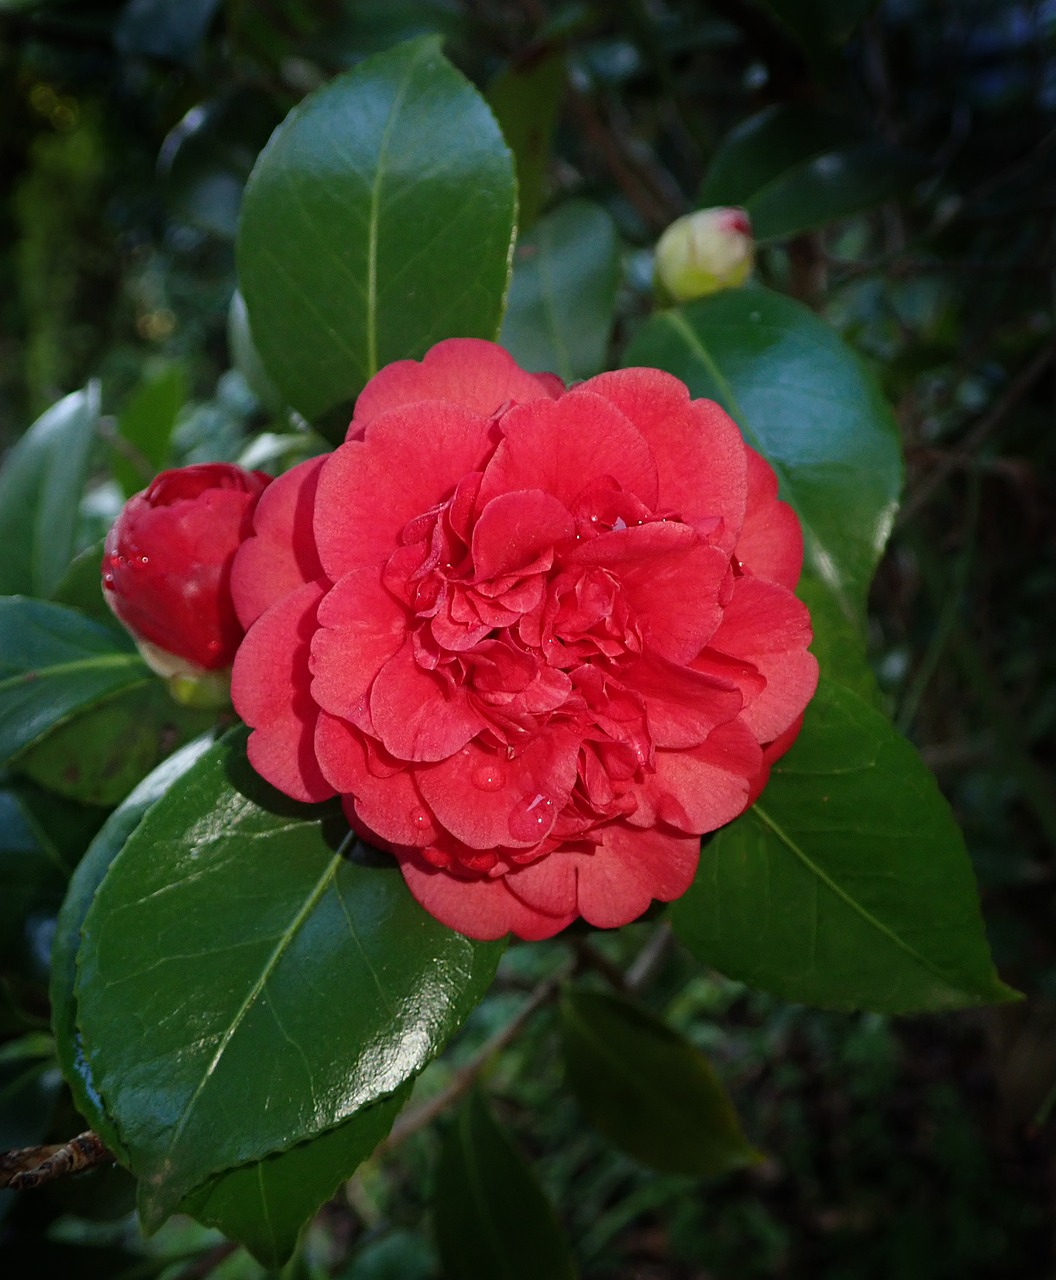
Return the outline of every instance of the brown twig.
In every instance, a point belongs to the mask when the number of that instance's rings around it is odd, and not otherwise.
[[[61,1177],[69,1176],[102,1164],[115,1163],[115,1158],[95,1132],[87,1131],[65,1143],[16,1149],[0,1155],[0,1187],[8,1187],[13,1190],[29,1190]]]

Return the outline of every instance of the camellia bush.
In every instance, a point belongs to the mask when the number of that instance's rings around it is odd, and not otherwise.
[[[179,1212],[221,1232],[272,1270],[285,1265],[317,1209],[402,1127],[450,1111],[428,1197],[446,1276],[570,1277],[575,1252],[472,1069],[447,1091],[408,1103],[416,1078],[468,1021],[509,955],[557,938],[535,987],[480,1060],[508,1045],[540,1006],[557,1001],[567,1088],[604,1141],[653,1169],[711,1179],[760,1161],[705,1053],[634,994],[663,947],[789,1003],[891,1014],[947,1011],[1015,999],[992,965],[964,839],[928,767],[889,717],[866,657],[866,596],[899,507],[903,462],[894,419],[869,370],[818,313],[750,277],[753,240],[790,209],[773,190],[753,202],[734,149],[783,124],[771,111],[716,161],[700,202],[716,211],[672,228],[661,244],[653,304],[616,325],[620,238],[606,208],[577,196],[540,208],[537,144],[500,91],[485,98],[429,35],[395,43],[313,89],[279,122],[248,176],[238,218],[230,348],[241,377],[272,418],[227,461],[173,455],[170,436],[181,392],[159,379],[119,422],[113,473],[123,497],[84,548],[84,495],[99,485],[100,391],[94,382],[49,407],[11,450],[0,475],[0,748],[45,806],[84,802],[110,814],[84,841],[51,941],[51,1032],[95,1164],[112,1159],[135,1178],[138,1218],[148,1234]],[[627,925],[641,937],[641,964],[614,980],[603,944]]]

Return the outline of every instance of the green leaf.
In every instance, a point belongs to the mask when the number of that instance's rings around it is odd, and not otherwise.
[[[83,923],[96,893],[114,859],[150,808],[197,762],[214,741],[212,735],[204,735],[175,753],[143,780],[107,820],[86,851],[73,874],[56,922],[49,990],[53,1028],[62,1072],[72,1091],[76,1108],[114,1153],[127,1161],[120,1137],[99,1096],[83,1047],[77,1019],[75,996],[76,964]]]
[[[144,686],[155,679],[140,659],[130,639],[64,606],[18,597],[0,598],[0,763],[8,761],[79,712],[117,694]]]
[[[423,37],[366,60],[302,102],[278,128],[256,164],[245,192],[237,246],[238,272],[255,342],[269,377],[291,405],[310,419],[351,400],[380,367],[394,360],[420,356],[439,339],[452,336],[496,338],[507,288],[516,203],[513,161],[487,105],[473,87],[442,57],[437,37]]]
[[[508,305],[499,341],[526,370],[555,372],[566,382],[593,376],[605,366],[608,343],[613,326],[620,265],[618,233],[612,220],[602,207],[583,201],[572,201],[551,213],[517,247]]]
[[[56,603],[71,607],[95,620],[114,628],[114,616],[106,602],[102,587],[101,569],[105,540],[98,540],[75,556],[52,596]]]
[[[550,51],[525,63],[512,64],[500,71],[488,86],[486,97],[515,159],[519,205],[519,222],[522,233],[533,225],[545,200],[545,186],[551,151],[552,138],[566,84],[566,61],[563,51]]]
[[[245,1246],[263,1266],[275,1271],[292,1256],[304,1225],[384,1138],[410,1092],[410,1084],[402,1086],[395,1094],[364,1109],[354,1117],[312,1139],[266,1159],[225,1172],[191,1193],[179,1208],[207,1226],[213,1226]]]
[[[490,1112],[478,1090],[473,1092],[462,1106],[444,1138],[437,1173],[433,1205],[435,1231],[446,1280],[570,1280],[577,1275],[570,1248],[554,1210],[534,1174]]]
[[[394,861],[356,844],[339,817],[290,802],[260,781],[244,758],[244,733],[238,729],[203,757],[149,812],[112,865],[88,912],[78,964],[78,1014],[90,1068],[141,1184],[140,1210],[148,1227],[155,1225],[192,1189],[220,1171],[264,1157],[324,1132],[399,1089],[441,1048],[490,984],[502,945],[474,943],[434,921],[412,900]]]
[[[304,1222],[374,1148],[387,1131],[405,1096],[400,1092],[314,1140],[291,1148],[288,1152],[224,1172],[193,1191],[179,1208],[246,1246],[264,1266],[276,1269],[291,1255]],[[205,734],[169,758],[145,780],[110,817],[75,871],[56,925],[50,992],[53,1028],[64,1076],[70,1084],[77,1109],[111,1149],[127,1161],[116,1129],[100,1098],[83,1047],[75,1003],[76,960],[84,919],[111,864],[149,809],[190,769],[213,743],[213,737]]]
[[[836,597],[846,617],[855,619],[863,612],[868,586],[892,525],[901,483],[901,455],[896,425],[872,378],[834,331],[801,304],[766,289],[730,290],[656,316],[639,331],[625,355],[623,364],[662,367],[682,379],[695,396],[717,399],[738,422],[748,443],[765,456],[777,473],[783,499],[795,508],[803,526],[807,564]]]
[[[810,650],[818,660],[821,676],[852,690],[878,710],[884,711],[883,699],[867,656],[864,618],[852,620],[843,613],[837,600],[821,581],[811,573],[803,573],[795,592],[809,608],[814,635]]]
[[[112,467],[114,476],[127,496],[143,489],[167,461],[172,432],[188,392],[186,372],[181,365],[173,364],[161,369],[144,379],[124,408],[118,419],[118,432],[133,457],[127,457],[116,445],[112,452]]]
[[[126,797],[133,787],[177,747],[210,728],[214,715],[176,704],[161,681],[151,679],[102,702],[56,728],[17,759],[17,770],[55,793],[93,805],[112,807]]]
[[[68,396],[47,410],[12,448],[0,472],[0,595],[23,594],[45,597],[51,595],[74,556],[79,502],[85,481],[99,414],[99,386],[95,383]]]
[[[862,1008],[894,1013],[940,1010],[1002,1001],[1015,996],[994,974],[980,916],[976,885],[961,833],[933,778],[913,748],[884,717],[851,691],[823,681],[808,709],[802,733],[788,754],[778,763],[758,804],[705,845],[695,883],[671,911],[675,932],[699,959],[730,976],[793,1001],[843,1009]]]
[[[792,237],[864,211],[895,196],[920,179],[926,168],[918,158],[863,136],[846,119],[799,104],[774,105],[736,126],[719,146],[696,199],[700,207],[731,205],[744,207],[751,217],[755,237],[762,242]]]
[[[561,1033],[567,1080],[589,1121],[611,1142],[645,1164],[664,1172],[713,1176],[755,1163],[761,1158],[745,1139],[730,1097],[707,1059],[694,1045],[643,1007],[620,996],[587,991],[568,991],[561,1002]]]
[[[5,787],[0,793],[0,960],[6,964],[20,958],[26,920],[32,913],[53,911],[61,899],[69,874],[69,868],[50,842],[45,839],[25,809],[17,790]]]

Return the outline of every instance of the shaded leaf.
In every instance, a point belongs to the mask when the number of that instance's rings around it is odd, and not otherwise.
[[[256,164],[246,189],[237,244],[239,278],[254,338],[268,376],[292,406],[311,419],[352,399],[380,367],[396,359],[419,356],[446,336],[496,337],[507,287],[516,202],[512,159],[492,115],[477,91],[441,55],[437,37],[425,37],[368,59],[303,101],[277,130]]]
[[[443,1140],[433,1201],[434,1228],[447,1280],[569,1280],[577,1274],[569,1245],[552,1206],[530,1168],[490,1112],[477,1090],[463,1104]]]
[[[235,239],[244,188],[256,160],[282,116],[272,96],[259,89],[244,87],[226,96],[195,105],[168,133],[159,154],[159,169],[172,213],[181,221],[226,240]]]
[[[68,396],[47,410],[12,448],[0,472],[0,595],[23,594],[44,597],[51,595],[74,556],[79,500],[84,486],[99,413],[99,386],[94,383]]]
[[[624,998],[591,991],[569,991],[561,1001],[561,1032],[565,1074],[586,1116],[600,1133],[637,1160],[669,1174],[717,1175],[755,1163],[760,1158],[743,1134],[732,1102],[712,1065],[699,1049],[650,1012]]]
[[[645,1164],[665,1172],[701,1175],[717,1175],[757,1162],[759,1157],[743,1135],[733,1104],[710,1063],[694,1045],[643,1007],[622,997],[589,991],[568,991],[561,1002],[561,1033],[567,1079],[589,1121],[611,1142]]]
[[[161,681],[152,678],[102,702],[62,724],[17,759],[17,770],[55,793],[93,805],[111,807],[126,797],[131,789],[175,749],[210,727],[215,715],[176,704]]]
[[[155,679],[137,654],[131,639],[64,606],[18,597],[0,598],[0,762],[8,761],[72,717],[114,695],[142,687]]]
[[[373,1151],[390,1128],[411,1089],[409,1083],[389,1097],[370,1106],[338,1126],[274,1156],[224,1172],[190,1194],[179,1208],[245,1246],[263,1266],[276,1270],[293,1254],[300,1232],[316,1211]]]
[[[547,215],[517,247],[507,309],[499,340],[524,369],[557,373],[565,382],[590,377],[603,369],[613,324],[620,265],[618,233],[611,218],[602,207],[583,201],[572,201]]]
[[[563,51],[549,51],[525,64],[513,64],[500,71],[488,86],[486,97],[515,159],[517,180],[519,225],[522,233],[532,227],[545,200],[545,181],[550,158],[552,139],[566,83],[566,60]]]
[[[78,961],[77,1012],[91,1071],[141,1184],[140,1210],[148,1227],[158,1224],[188,1192],[216,1173],[270,1155],[325,1132],[399,1089],[436,1053],[487,989],[503,946],[474,943],[428,917],[412,899],[393,860],[356,845],[340,818],[290,802],[260,781],[244,759],[244,732],[238,729],[204,756],[151,809],[110,868],[88,912]]]
[[[181,365],[172,364],[145,378],[131,397],[118,418],[118,433],[133,451],[133,458],[125,457],[117,446],[112,450],[112,471],[126,496],[141,491],[166,464],[172,432],[188,392],[186,372]]]
[[[803,527],[807,565],[835,596],[847,618],[861,616],[869,583],[891,527],[901,483],[901,454],[896,425],[871,376],[834,331],[801,304],[766,289],[730,290],[656,316],[639,331],[625,355],[623,364],[662,367],[683,380],[694,395],[717,399],[737,421],[748,443],[765,456],[779,477],[782,497],[796,509]]]
[[[791,1000],[828,1007],[902,1013],[956,1008],[1007,1000],[1014,995],[995,975],[982,925],[974,877],[961,834],[933,778],[913,748],[884,717],[851,691],[823,681],[807,712],[803,730],[790,752],[778,763],[758,804],[705,845],[695,882],[671,912],[675,931],[697,957],[728,975]]]
[[[920,179],[926,169],[919,158],[865,137],[843,118],[798,104],[780,104],[768,108],[732,129],[718,148],[698,195],[699,206],[733,205],[745,208],[751,218],[755,237],[760,241],[788,238],[867,210],[893,197]]]

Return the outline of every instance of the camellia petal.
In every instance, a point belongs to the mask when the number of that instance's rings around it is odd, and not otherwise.
[[[246,751],[253,766],[267,781],[298,801],[318,802],[336,794],[322,773],[314,750],[314,733],[318,710],[310,694],[309,647],[316,623],[315,614],[324,593],[319,583],[304,584],[262,615],[251,628],[237,653],[232,676],[232,698],[242,718],[253,728]],[[258,677],[262,670],[268,673],[265,680]]]
[[[563,384],[554,375],[525,373],[504,349],[484,340],[451,338],[436,344],[420,362],[409,360],[395,362],[381,370],[367,385],[358,397],[349,431],[349,439],[359,438],[368,424],[388,410],[427,400],[443,400],[489,417],[502,407],[543,398],[555,398],[564,391]]]
[[[275,480],[261,496],[254,512],[253,534],[242,543],[232,565],[231,590],[236,610],[243,627],[248,628],[269,606],[306,583],[321,580],[324,576],[315,547],[312,526],[316,486],[325,457],[316,457],[303,462]]]
[[[277,483],[237,564],[240,607],[253,622],[236,662],[235,706],[254,728],[250,758],[268,779],[299,799],[338,793],[352,829],[397,857],[411,892],[438,920],[475,938],[549,938],[579,917],[598,927],[617,927],[685,891],[697,865],[701,837],[742,813],[791,739],[816,680],[808,613],[792,594],[803,549],[795,514],[777,499],[773,473],[744,443],[732,419],[663,372],[638,369],[603,375],[566,393],[552,377],[524,373],[497,346],[476,340],[452,340],[380,372],[362,393],[347,442],[326,459],[303,465]]]

